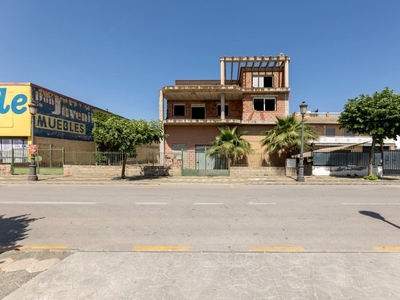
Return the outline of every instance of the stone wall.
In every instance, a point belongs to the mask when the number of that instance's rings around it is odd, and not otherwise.
[[[274,176],[285,176],[285,168],[283,167],[231,167],[230,170],[230,176],[233,177],[244,178],[253,177]]]
[[[102,176],[107,177],[121,177],[122,166],[93,166],[71,165],[64,165],[64,176],[91,176],[98,177]],[[125,175],[129,177],[134,176],[139,176],[143,175],[150,176],[181,176],[181,171],[180,167],[176,168],[168,168],[153,166],[126,165]],[[159,169],[163,168],[163,170]]]
[[[0,164],[0,175],[2,176],[7,175],[11,175],[11,164]]]

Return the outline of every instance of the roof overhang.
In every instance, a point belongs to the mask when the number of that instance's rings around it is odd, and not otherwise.
[[[244,93],[260,94],[267,93],[286,93],[290,92],[290,88],[243,88],[236,85],[180,85],[176,86],[165,86],[162,90],[164,99],[170,100],[190,100],[194,101],[197,100],[201,101],[210,100],[220,100],[223,93],[225,96],[225,100],[242,100]]]
[[[365,142],[360,142],[362,143],[357,143],[345,145],[339,146],[330,147],[319,149],[315,151],[314,152],[324,152],[326,153],[342,150],[353,147],[363,144],[367,143]],[[303,157],[311,157],[313,156],[313,152],[311,151],[303,153]],[[292,155],[293,158],[299,158],[300,156],[300,154],[296,154],[298,155]]]

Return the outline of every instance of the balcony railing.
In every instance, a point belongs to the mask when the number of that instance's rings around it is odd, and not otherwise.
[[[312,112],[308,111],[305,115],[306,118],[337,118],[340,116],[341,112]],[[296,117],[301,117],[301,113],[300,112],[296,112],[294,113]]]
[[[163,123],[170,124],[222,124],[273,124],[275,123],[274,121],[252,120],[229,119],[223,119],[225,120],[217,119],[166,119]]]
[[[368,136],[320,136],[318,140],[314,142],[316,143],[314,144],[336,144],[340,145],[347,144],[366,143],[370,143],[372,142],[372,138]],[[391,139],[385,139],[383,144],[395,144],[396,142],[395,140]]]

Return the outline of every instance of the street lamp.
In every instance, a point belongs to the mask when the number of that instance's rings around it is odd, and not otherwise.
[[[36,173],[36,168],[35,155],[33,147],[34,143],[34,138],[35,120],[35,116],[37,112],[38,105],[34,104],[36,103],[32,103],[28,105],[29,107],[29,111],[31,115],[31,159],[29,167],[29,172],[28,181],[37,181],[38,177]]]
[[[300,112],[302,117],[302,121],[301,140],[301,148],[300,153],[299,166],[297,180],[299,182],[303,182],[305,181],[304,174],[304,165],[303,150],[304,144],[304,117],[306,113],[308,105],[303,101],[300,105]]]

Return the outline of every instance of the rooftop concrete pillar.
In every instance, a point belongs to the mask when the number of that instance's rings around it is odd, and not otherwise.
[[[221,94],[221,120],[225,120],[225,94]]]
[[[223,58],[221,58],[220,63],[220,81],[221,81],[220,83],[221,85],[225,85],[225,68],[226,64]]]
[[[164,99],[163,92],[161,89],[159,92],[159,120],[163,121],[164,119]]]
[[[286,60],[285,62],[284,77],[284,83],[286,88],[289,88],[289,60]]]

